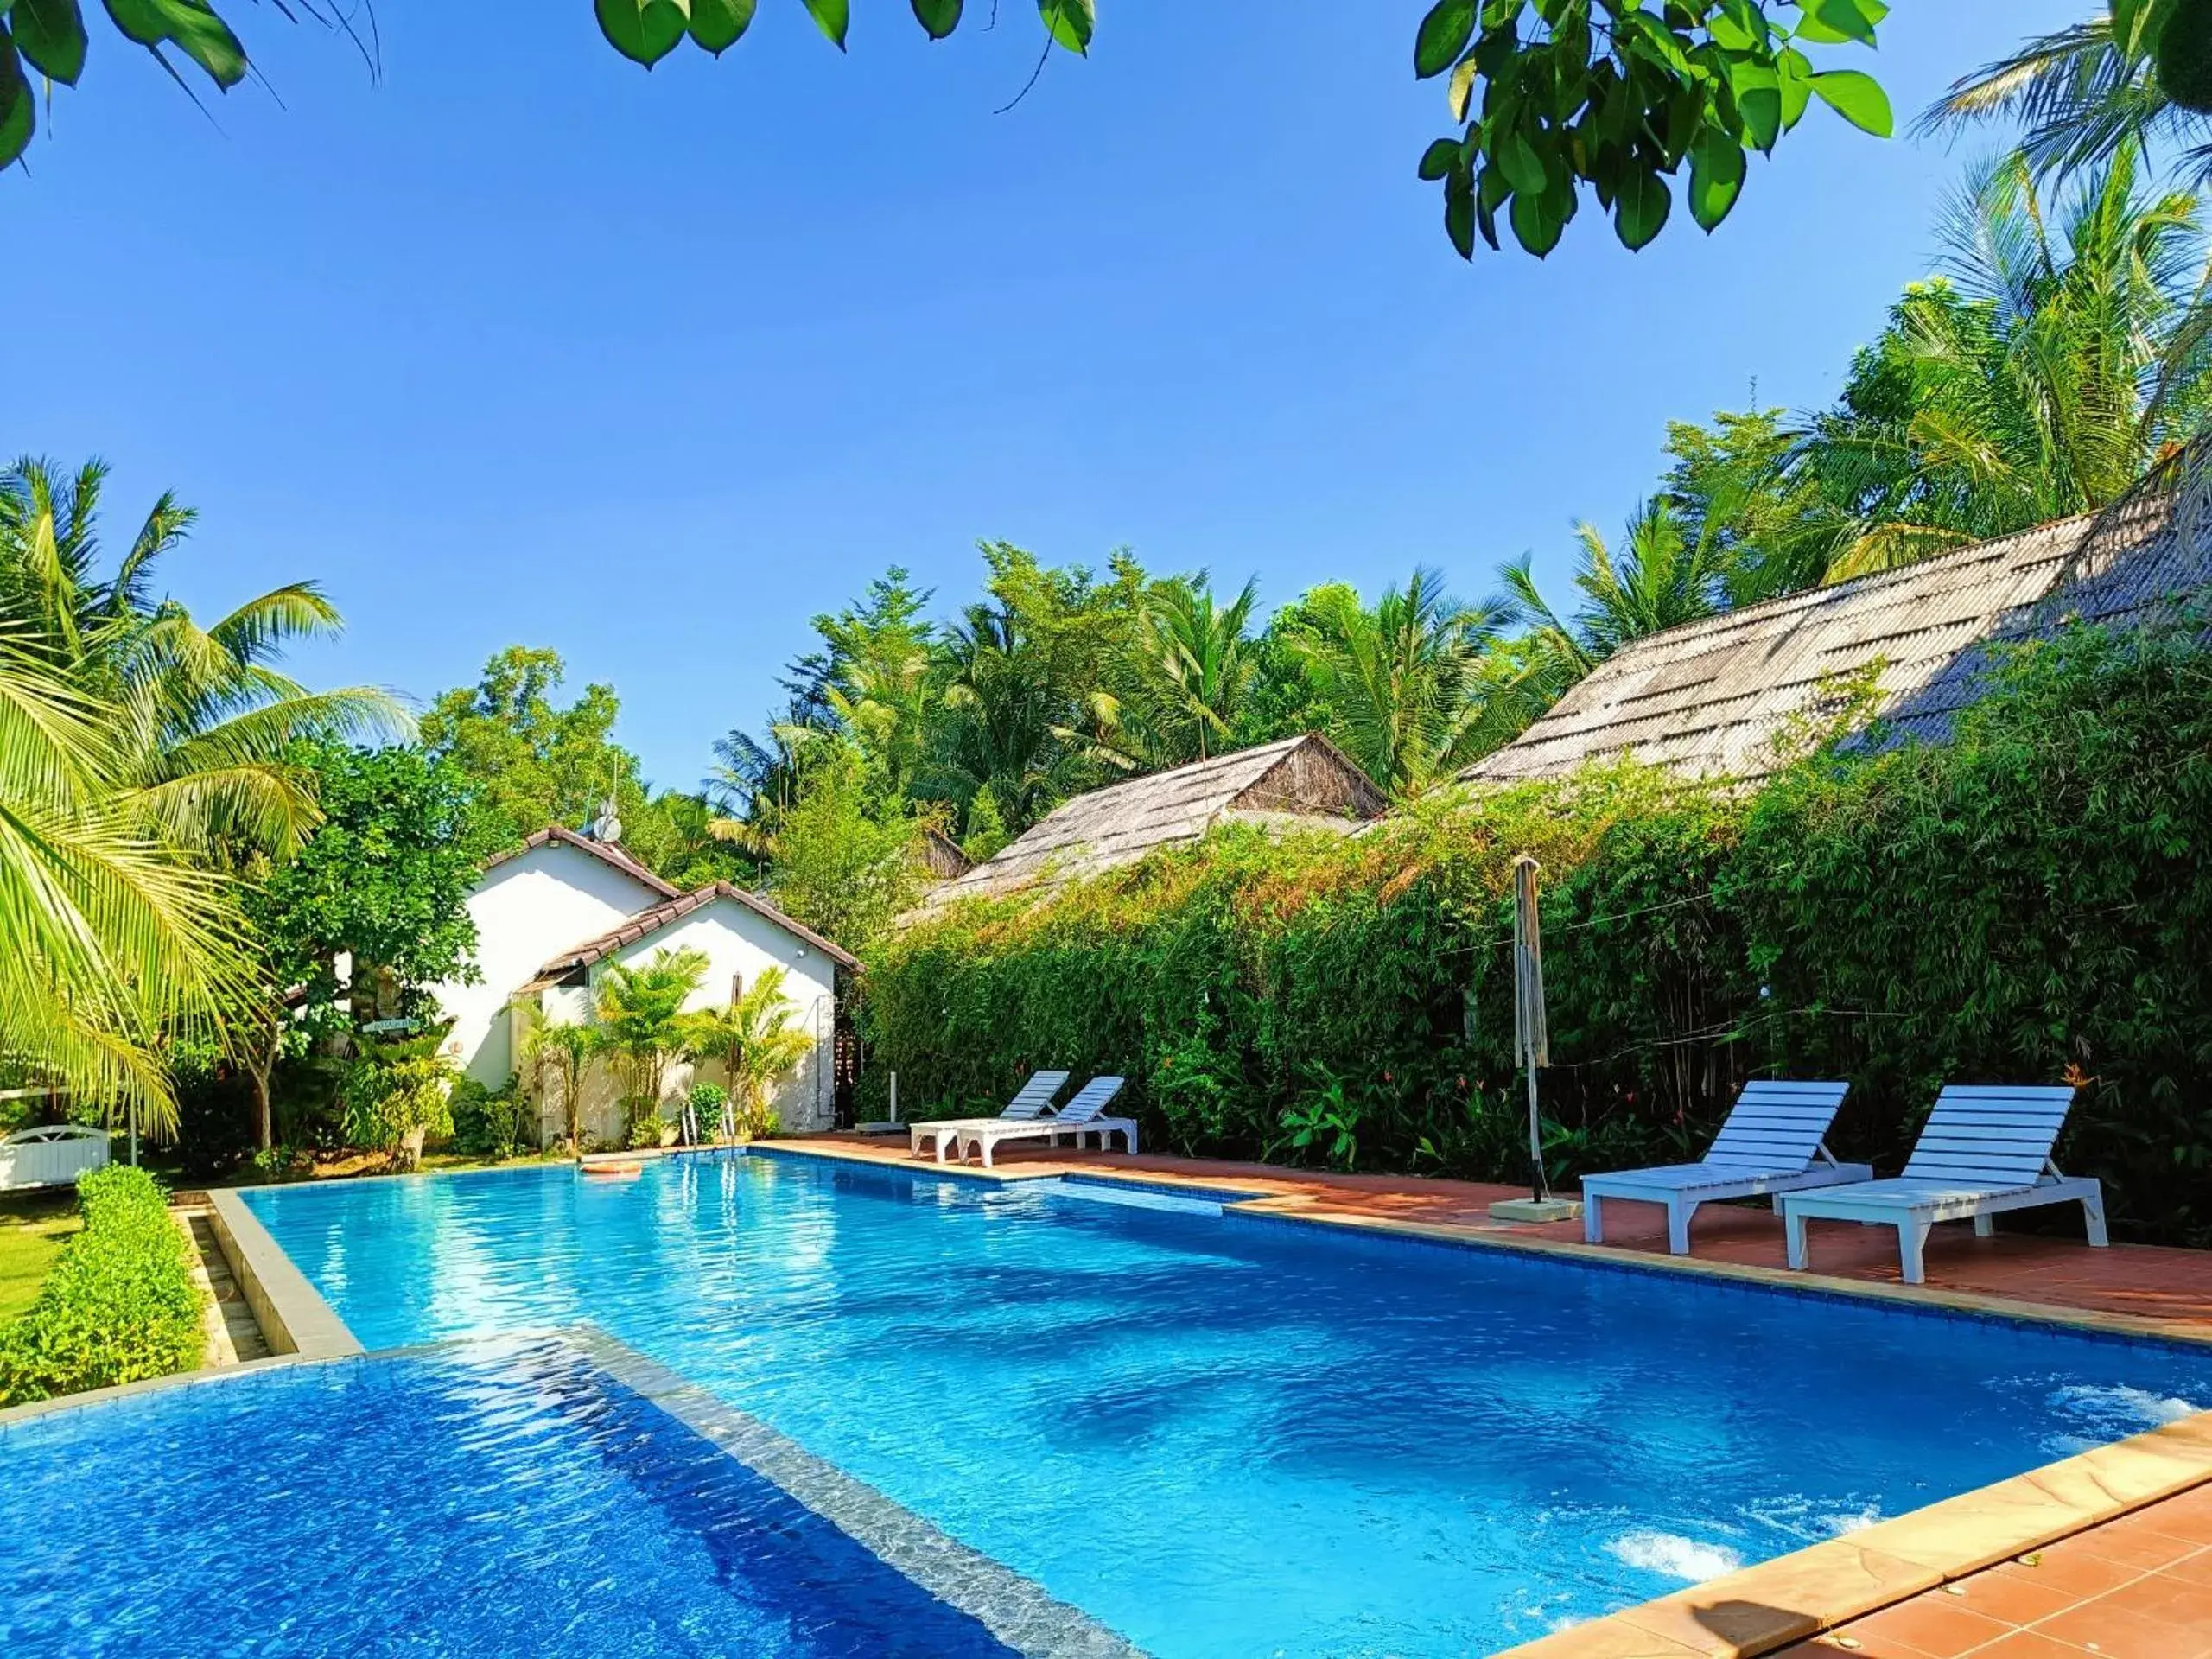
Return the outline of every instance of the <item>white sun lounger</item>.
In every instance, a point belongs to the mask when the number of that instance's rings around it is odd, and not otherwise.
[[[1815,1217],[1895,1225],[1898,1230],[1904,1281],[1911,1285],[1924,1281],[1923,1247],[1931,1226],[1939,1222],[1972,1218],[1978,1236],[1990,1236],[1995,1213],[2077,1201],[2083,1208],[2088,1244],[2103,1248],[2108,1242],[2101,1185],[2094,1178],[2064,1178],[2050,1156],[2075,1093],[2068,1085],[1952,1086],[1943,1089],[1901,1176],[1829,1193],[1783,1194],[1775,1200],[1785,1223],[1789,1266],[1801,1270],[1808,1266],[1806,1221]]]
[[[1700,1204],[1871,1180],[1871,1166],[1838,1163],[1824,1143],[1849,1086],[1847,1083],[1755,1080],[1746,1084],[1703,1160],[1695,1163],[1591,1175],[1581,1180],[1586,1241],[1594,1244],[1603,1241],[1603,1205],[1607,1198],[1663,1205],[1667,1210],[1669,1252],[1688,1255],[1691,1218]]]
[[[1095,1077],[1053,1115],[1024,1122],[989,1119],[962,1128],[958,1136],[962,1162],[980,1149],[984,1166],[991,1167],[995,1147],[1001,1141],[1049,1138],[1055,1145],[1063,1135],[1071,1135],[1079,1147],[1087,1135],[1096,1135],[1100,1150],[1105,1150],[1108,1135],[1117,1133],[1123,1136],[1127,1152],[1133,1154],[1137,1149],[1137,1126],[1134,1120],[1100,1116],[1125,1085],[1121,1077]]]
[[[1037,1119],[1050,1110],[1052,1101],[1071,1075],[1067,1071],[1043,1071],[1033,1073],[996,1118],[950,1119],[915,1122],[910,1126],[910,1153],[918,1156],[925,1141],[933,1141],[937,1162],[944,1163],[948,1145],[957,1145],[961,1132],[976,1126],[1004,1122],[1022,1122]]]

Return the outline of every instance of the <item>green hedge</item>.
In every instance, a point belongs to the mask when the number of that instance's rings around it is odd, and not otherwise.
[[[2062,1156],[2107,1183],[2115,1225],[2132,1236],[2212,1243],[2212,659],[2187,637],[2075,631],[1993,661],[1991,690],[1943,745],[1841,744],[1796,760],[1756,792],[1702,790],[1630,767],[1426,804],[1352,839],[1219,831],[1204,845],[1063,890],[1046,904],[969,905],[899,933],[868,963],[864,1016],[874,1053],[864,1088],[877,1094],[895,1069],[908,1110],[972,1110],[1004,1099],[1027,1069],[1049,1065],[1129,1075],[1133,1103],[1154,1140],[1185,1151],[1518,1179],[1525,1166],[1523,1112],[1512,1070],[1509,868],[1522,850],[1541,859],[1553,1069],[1544,1082],[1554,1175],[1681,1157],[1700,1147],[1750,1075],[1840,1076],[1854,1083],[1838,1150],[1895,1167],[1943,1081],[2075,1079],[2084,1084]]]
[[[200,1295],[191,1277],[187,1242],[167,1211],[165,1193],[151,1176],[137,1167],[114,1166],[87,1173],[77,1182],[84,1228],[67,1244],[31,1307],[0,1332],[0,1405],[14,1404],[175,1373],[196,1367],[203,1356]]]

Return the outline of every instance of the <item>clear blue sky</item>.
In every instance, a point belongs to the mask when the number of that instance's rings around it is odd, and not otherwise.
[[[173,584],[203,611],[302,575],[322,580],[350,618],[348,638],[302,664],[314,679],[377,682],[427,699],[510,641],[550,645],[623,696],[620,732],[657,783],[691,785],[716,733],[759,721],[811,616],[903,563],[950,607],[975,589],[976,537],[1011,538],[1055,561],[1097,561],[1125,543],[1152,567],[1258,577],[1269,606],[1330,578],[1373,591],[1424,562],[1478,598],[1499,561],[1534,549],[1540,575],[1563,588],[1572,520],[1616,526],[1656,476],[1665,422],[1748,402],[1816,404],[1932,248],[1928,227],[1966,152],[1862,137],[1816,106],[1710,240],[1681,215],[1652,250],[1630,257],[1586,213],[1552,259],[1452,257],[1414,161],[1445,124],[1439,90],[1410,79],[1410,40],[1422,0],[1354,8],[1330,0],[1106,4],[1090,60],[1057,55],[1029,99],[1007,115],[1040,38],[1026,4],[932,48],[893,0],[859,6],[849,58],[820,40],[796,0],[767,0],[750,35],[719,62],[688,49],[647,75],[603,47],[583,0],[466,6],[385,0],[380,83],[336,40],[254,5],[234,8],[283,105],[254,88],[213,101],[216,126],[103,26],[83,91],[61,94],[29,173],[0,176],[0,305],[10,337],[0,448],[112,462],[111,539],[169,486],[205,515]],[[1955,75],[2088,9],[2087,0],[1900,0],[1875,67],[1906,118]]]

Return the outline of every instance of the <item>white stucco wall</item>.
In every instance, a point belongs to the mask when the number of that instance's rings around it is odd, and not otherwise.
[[[792,1024],[819,1039],[813,1052],[771,1096],[784,1129],[793,1131],[830,1128],[834,1117],[835,964],[830,958],[736,900],[721,898],[615,953],[609,960],[630,968],[644,964],[660,950],[694,948],[706,954],[709,965],[690,1008],[728,1006],[737,974],[749,989],[770,965],[785,968],[784,995],[793,1008]],[[603,1061],[590,1065],[582,1084],[579,1122],[588,1145],[620,1145],[625,1128],[620,1103],[623,1084],[615,1067]],[[556,986],[542,990],[537,1000],[541,1016],[550,1024],[575,1023],[590,1019],[593,993],[583,987]],[[680,1061],[671,1065],[664,1078],[664,1100],[679,1103],[696,1076],[727,1084],[723,1067],[711,1064],[698,1069]],[[548,1144],[565,1133],[566,1111],[556,1086],[544,1089],[540,1103],[540,1138]],[[604,961],[591,969],[594,984],[607,965]]]
[[[664,895],[588,854],[555,841],[487,869],[467,904],[478,931],[477,963],[480,983],[442,983],[434,992],[443,1012],[455,1022],[448,1045],[468,1076],[496,1090],[515,1069],[510,1020],[502,1014],[512,996],[551,957],[618,926],[623,919],[661,900]]]
[[[615,954],[613,960],[634,968],[663,950],[696,949],[706,954],[710,963],[699,991],[686,1006],[695,1008],[727,1006],[732,999],[734,976],[741,975],[748,989],[771,965],[785,968],[784,995],[793,1007],[792,1024],[819,1040],[810,1056],[771,1097],[785,1130],[795,1132],[830,1128],[834,1116],[833,1058],[836,964],[821,952],[735,899],[720,898]],[[693,1081],[692,1068],[682,1064],[671,1067],[664,1083],[664,1098],[679,1099]],[[720,1066],[709,1065],[702,1075],[724,1083]]]

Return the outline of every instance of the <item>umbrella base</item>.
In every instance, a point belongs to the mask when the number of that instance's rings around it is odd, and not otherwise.
[[[1517,1198],[1493,1203],[1487,1212],[1493,1220],[1529,1224],[1551,1223],[1580,1218],[1583,1205],[1579,1201],[1558,1198],[1539,1200],[1533,1198]]]

